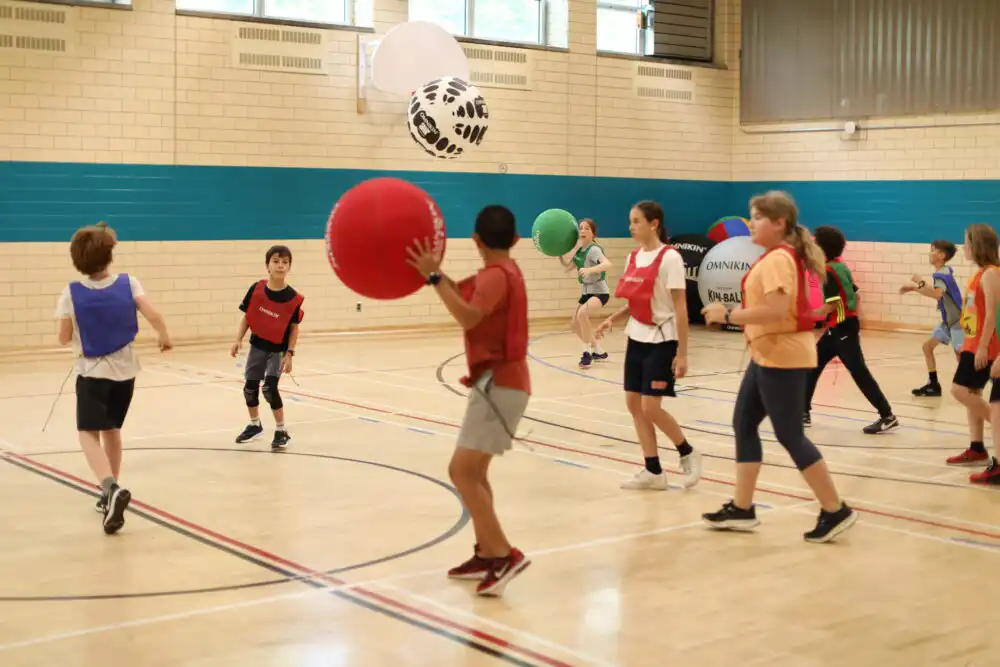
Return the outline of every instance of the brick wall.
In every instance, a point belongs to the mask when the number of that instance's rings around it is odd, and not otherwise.
[[[697,105],[639,100],[631,96],[631,60],[596,56],[596,4],[588,0],[569,0],[569,52],[536,50],[538,85],[531,91],[485,89],[491,111],[491,136],[481,149],[459,161],[435,161],[413,146],[405,127],[403,100],[376,96],[366,115],[356,114],[356,31],[327,30],[329,76],[250,71],[231,68],[229,37],[239,22],[175,15],[173,0],[134,0],[133,11],[71,7],[79,36],[71,56],[4,52],[0,57],[0,161],[433,170],[496,173],[502,163],[511,173],[711,180],[728,180],[731,169],[732,76],[721,68],[696,68]],[[263,274],[263,254],[269,241],[181,242],[122,242],[115,266],[139,276],[180,340],[231,336],[235,329],[236,307],[249,284]],[[52,313],[60,289],[75,276],[69,263],[67,243],[0,243],[0,350],[54,344]],[[320,239],[291,241],[295,254],[292,281],[307,294],[308,330],[446,323],[447,313],[428,293],[389,303],[365,303],[360,314],[354,310],[358,298],[341,286],[328,268]],[[539,256],[526,239],[516,252],[527,273],[533,317],[568,316],[579,293],[575,281],[565,277],[557,261]],[[476,266],[474,248],[468,239],[451,239],[445,269],[460,275]],[[406,18],[406,0],[375,0],[374,19],[378,34]],[[630,241],[614,239],[606,242],[618,273]]]

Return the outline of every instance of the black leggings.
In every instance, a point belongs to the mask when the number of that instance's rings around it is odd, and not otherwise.
[[[851,318],[824,333],[817,344],[818,365],[809,374],[808,380],[805,411],[809,412],[818,380],[826,365],[833,359],[839,357],[843,365],[847,369],[858,388],[873,407],[878,410],[880,417],[889,417],[892,413],[892,408],[866,364],[860,342],[860,325],[857,318]]]
[[[802,418],[805,399],[805,386],[808,369],[784,369],[763,367],[751,361],[744,374],[737,397],[733,415],[733,426],[735,434],[737,463],[760,463],[763,457],[763,449],[758,427],[766,416],[770,417],[778,442],[787,450],[799,471],[805,470],[823,458],[812,442],[805,436]]]

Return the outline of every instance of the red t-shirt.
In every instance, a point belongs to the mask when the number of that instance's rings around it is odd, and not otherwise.
[[[479,350],[497,353],[492,355],[502,359],[487,361],[484,365],[492,369],[496,385],[531,393],[530,376],[526,359],[515,361],[506,361],[502,360],[506,336],[509,301],[508,296],[508,279],[505,272],[486,268],[475,276],[475,288],[469,304],[484,313],[484,318],[473,328],[465,332],[467,355],[475,357],[474,351]],[[479,375],[478,368],[472,370],[475,376]]]

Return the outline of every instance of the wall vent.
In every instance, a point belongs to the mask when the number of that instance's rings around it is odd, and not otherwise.
[[[695,89],[692,70],[688,68],[652,65],[639,62],[634,65],[632,80],[634,96],[645,99],[691,104],[695,102]]]
[[[64,54],[71,53],[78,38],[75,28],[75,22],[77,9],[73,7],[43,6],[25,3],[5,1],[0,3],[0,49],[16,51],[28,51]]]
[[[531,52],[512,48],[464,44],[463,48],[469,63],[471,83],[480,87],[522,90],[533,90],[535,62]]]
[[[325,75],[327,73],[324,32],[292,28],[241,25],[236,28],[231,41],[231,63],[235,68]]]

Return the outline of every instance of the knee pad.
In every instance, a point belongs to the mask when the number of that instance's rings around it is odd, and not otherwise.
[[[264,382],[262,392],[265,399],[269,404],[272,410],[277,410],[283,408],[283,402],[278,390],[278,382],[279,378],[275,376],[266,376]]]
[[[254,381],[246,380],[243,391],[247,407],[257,407],[259,404],[259,398],[258,394],[259,386],[259,381]]]

